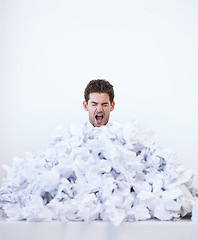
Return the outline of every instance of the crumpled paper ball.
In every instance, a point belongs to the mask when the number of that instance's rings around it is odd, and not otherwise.
[[[112,123],[95,129],[89,122],[84,124],[73,124],[68,130],[62,125],[56,128],[45,151],[33,154],[27,153],[24,158],[14,158],[12,167],[4,166],[7,171],[7,176],[3,181],[0,191],[0,204],[8,219],[13,220],[44,221],[58,220],[65,221],[84,221],[88,222],[96,220],[110,221],[113,225],[117,226],[126,221],[131,222],[156,218],[160,220],[171,220],[178,219],[190,213],[192,221],[198,221],[198,192],[193,185],[193,179],[197,173],[192,170],[188,170],[178,163],[175,154],[169,150],[161,148],[157,139],[152,132],[146,130],[136,120],[124,124]]]

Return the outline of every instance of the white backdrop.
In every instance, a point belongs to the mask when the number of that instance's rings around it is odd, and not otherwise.
[[[185,167],[198,169],[198,130],[197,126],[198,118],[198,96],[197,92],[198,86],[198,13],[198,2],[194,0],[169,0],[165,1],[153,0],[60,0],[0,0],[0,145],[0,184],[6,173],[2,168],[2,164],[11,164],[13,156],[23,157],[26,151],[34,152],[38,150],[44,150],[56,125],[62,123],[69,125],[73,122],[81,122],[87,120],[87,114],[82,107],[84,87],[92,79],[105,78],[114,85],[116,106],[111,115],[111,121],[124,122],[135,118],[141,120],[147,126],[159,134],[162,144],[171,148],[178,153],[179,159]]]

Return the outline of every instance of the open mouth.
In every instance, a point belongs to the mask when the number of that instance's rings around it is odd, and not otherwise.
[[[100,114],[99,116],[99,114],[95,116],[97,123],[101,123],[104,117],[104,116]]]

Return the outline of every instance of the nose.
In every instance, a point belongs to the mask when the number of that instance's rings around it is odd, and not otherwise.
[[[100,105],[98,105],[97,110],[97,112],[102,112],[103,110],[102,106]]]

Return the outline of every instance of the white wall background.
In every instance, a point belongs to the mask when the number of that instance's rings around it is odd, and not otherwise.
[[[111,121],[127,121],[133,119],[140,119],[151,129],[159,134],[162,144],[169,147],[178,152],[179,160],[188,168],[194,168],[198,170],[198,129],[197,125],[198,119],[198,6],[197,0],[137,0],[44,0],[0,0],[0,163],[0,182],[7,173],[1,168],[2,164],[11,164],[13,156],[23,157],[26,151],[44,150],[46,145],[55,126],[61,123],[70,124],[74,122],[81,122],[87,120],[87,115],[82,106],[84,88],[91,79],[104,78],[114,84],[116,107],[111,116]]]

